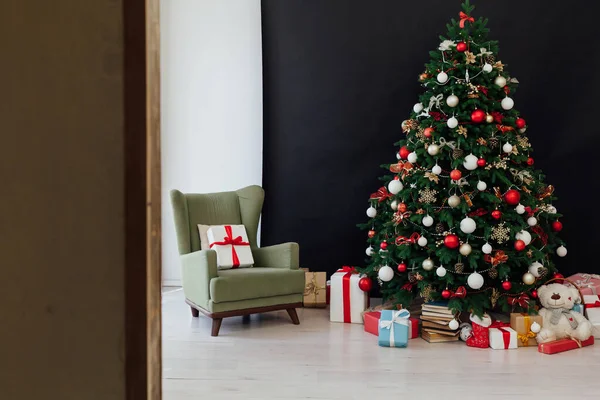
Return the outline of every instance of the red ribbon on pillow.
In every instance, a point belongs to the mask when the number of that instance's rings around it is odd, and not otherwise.
[[[233,238],[232,230],[231,226],[226,225],[224,226],[227,236],[220,242],[214,242],[210,244],[210,248],[216,245],[232,245],[232,250],[233,268],[238,268],[240,264],[239,258],[235,249],[235,246],[250,246],[249,242],[244,242],[241,236]]]
[[[344,322],[347,323],[351,323],[350,300],[350,279],[352,275],[358,273],[354,267],[347,266],[343,266],[342,268],[337,270],[336,272],[346,272],[342,279],[343,298],[343,302]]]
[[[489,329],[495,328],[499,329],[502,333],[503,340],[504,344],[504,349],[508,349],[510,344],[510,331],[509,331],[503,328],[510,327],[510,323],[504,323],[499,321],[495,321],[490,325]]]

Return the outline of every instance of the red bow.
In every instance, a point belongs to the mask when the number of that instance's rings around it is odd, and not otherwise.
[[[453,298],[465,298],[467,294],[466,289],[464,286],[461,286],[457,288],[456,292],[452,293],[451,296]]]
[[[439,112],[431,111],[430,110],[429,115],[436,121],[440,121],[442,118],[443,114]]]
[[[469,16],[465,13],[461,11],[460,13],[459,11],[460,23],[459,25],[461,29],[464,29],[465,23],[466,21],[473,23],[475,22],[475,19],[473,17]]]
[[[479,217],[487,214],[489,212],[483,208],[480,208],[468,214],[469,217],[475,216]]]
[[[375,193],[371,194],[370,199],[377,199],[379,203],[380,203],[393,196],[392,194],[388,192],[387,188],[383,187],[381,187]]]
[[[420,233],[414,232],[410,237],[400,236],[396,238],[395,243],[396,245],[413,244],[417,242],[420,237]]]
[[[508,256],[503,252],[505,251],[498,250],[500,251],[496,251],[494,256],[491,256],[488,254],[484,256],[484,261],[492,264],[492,266],[496,266],[497,265],[505,262],[508,260]]]
[[[493,116],[494,120],[497,124],[501,124],[503,120],[503,114],[499,112],[495,111],[490,114]]]
[[[411,283],[405,283],[401,288],[402,290],[411,291],[412,291],[412,289],[414,285]]]
[[[510,327],[510,323],[507,323],[496,320],[489,326],[490,329],[495,328],[497,328]]]
[[[210,248],[216,245],[232,245],[232,254],[233,268],[239,267],[240,263],[239,258],[235,249],[235,246],[250,246],[249,242],[244,242],[241,236],[233,238],[232,234],[232,230],[231,226],[224,226],[227,236],[220,242],[214,242],[210,244]]]
[[[349,273],[354,274],[358,273],[355,268],[356,267],[346,266],[341,266],[343,267],[339,269],[335,272],[351,272]]]
[[[539,238],[545,246],[548,242],[548,236],[544,231],[539,225],[537,225],[535,226],[530,228],[534,233],[538,235]]]
[[[500,124],[497,124],[497,129],[503,133],[514,130],[514,128],[509,126],[505,126]]]
[[[528,308],[529,304],[529,298],[526,293],[522,293],[520,296],[516,297],[508,297],[506,302],[510,305],[514,306],[518,305],[523,308]]]
[[[534,215],[539,209],[540,208],[536,208],[532,210],[531,207],[527,206],[525,209],[529,217],[534,216]]]

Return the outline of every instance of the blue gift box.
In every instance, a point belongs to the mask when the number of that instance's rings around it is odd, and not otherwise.
[[[582,304],[575,304],[572,309],[572,311],[575,311],[580,313],[584,315],[585,314],[584,309],[584,305]]]
[[[402,310],[382,310],[379,325],[379,345],[383,347],[407,347],[409,336],[409,321],[410,313],[404,309]]]

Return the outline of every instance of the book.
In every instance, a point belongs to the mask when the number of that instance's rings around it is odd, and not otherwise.
[[[422,316],[424,316],[439,319],[450,320],[454,319],[454,316],[451,314],[443,314],[435,312],[432,312],[424,310],[422,312]]]
[[[454,315],[454,313],[450,309],[437,306],[429,306],[426,304],[422,306],[422,311],[425,311],[437,313],[447,315]]]
[[[446,336],[457,336],[459,333],[458,329],[453,331],[440,329],[430,328],[426,328],[428,329],[423,329],[424,332],[428,332],[430,334],[436,334]]]
[[[422,325],[423,329],[425,329],[429,330],[429,328],[442,330],[456,332],[456,330],[453,330],[449,328],[448,323],[442,322],[443,323],[438,322],[422,321]]]
[[[449,342],[456,341],[460,340],[458,335],[454,336],[449,336],[441,335],[439,334],[426,331],[422,331],[422,338],[428,342],[430,343]]]

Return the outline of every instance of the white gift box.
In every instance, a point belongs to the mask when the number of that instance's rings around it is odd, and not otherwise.
[[[503,327],[499,328],[489,328],[489,341],[491,349],[499,349],[503,350],[508,349],[517,349],[518,345],[517,339],[517,332],[513,329],[509,327]]]
[[[585,315],[590,322],[592,323],[593,327],[593,334],[594,338],[600,338],[600,296],[596,295],[584,295],[583,302],[585,306]]]
[[[244,225],[224,225],[220,226],[211,226],[207,232],[208,241],[211,249],[216,251],[217,255],[217,261],[218,269],[226,269],[252,267],[254,262],[250,246]]]
[[[360,278],[364,276],[356,273],[350,268],[346,267],[339,270],[331,276],[330,301],[330,321],[363,324],[362,312],[368,307],[368,294],[360,289],[358,283]]]

